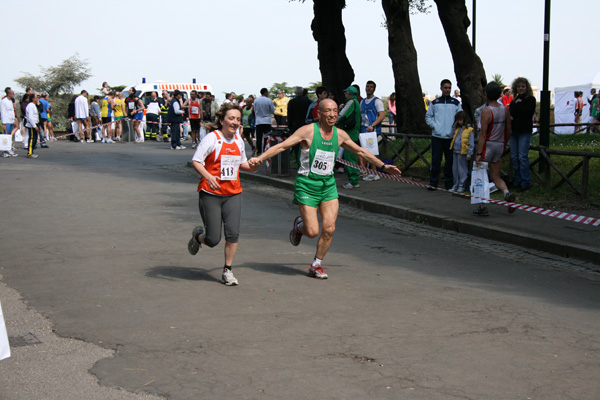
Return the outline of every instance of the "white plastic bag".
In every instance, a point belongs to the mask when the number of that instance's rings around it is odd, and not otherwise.
[[[488,162],[481,162],[479,166],[476,162],[472,164],[473,166],[471,181],[471,188],[470,188],[472,196],[476,196],[479,198],[471,197],[471,204],[487,203],[490,201],[484,200],[490,198],[489,182],[487,170],[488,168]]]
[[[374,130],[373,132],[368,132],[360,133],[359,139],[362,148],[366,149],[374,155],[379,155],[378,143],[377,138],[377,134]]]
[[[0,151],[10,151],[12,148],[12,135],[10,134],[0,134]]]
[[[11,356],[10,350],[7,333],[0,303],[0,360],[7,358]]]
[[[20,129],[16,131],[14,135],[14,142],[23,142],[24,139]]]

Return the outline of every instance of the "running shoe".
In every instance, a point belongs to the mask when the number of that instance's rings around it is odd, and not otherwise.
[[[477,209],[472,211],[473,216],[474,215],[481,216],[489,216],[488,208],[480,205]]]
[[[9,151],[3,151],[2,153],[2,157],[5,158],[6,158],[10,157],[9,153],[7,152]]]
[[[505,201],[509,202],[514,203],[516,199],[515,195],[512,193],[509,192],[504,195]],[[508,207],[508,213],[511,214],[515,212],[516,210],[516,208],[510,207]]]
[[[41,148],[49,148],[49,146],[44,142],[40,144]]]
[[[193,142],[192,146],[190,147],[193,149],[195,149],[197,145],[196,142]]]
[[[163,140],[162,136],[157,136],[156,139],[157,142],[162,142]]]
[[[106,141],[106,143],[110,144],[115,143],[111,138],[108,138]]]
[[[198,253],[199,249],[201,246],[201,244],[197,239],[198,236],[204,233],[204,230],[202,226],[197,226],[193,229],[192,238],[189,240],[188,245],[188,250],[191,255],[195,255]]]
[[[370,180],[375,181],[376,181],[380,180],[381,177],[379,175],[375,174],[371,174],[372,179]]]
[[[348,182],[344,184],[343,183],[342,188],[347,189],[359,188],[360,186],[360,184],[353,185],[352,183]]]
[[[289,236],[291,244],[294,246],[298,246],[301,240],[302,236],[303,236],[301,232],[297,227],[300,222],[302,222],[302,220],[301,216],[297,216],[293,224],[293,228],[290,232],[290,236]]]
[[[32,154],[28,156],[27,157],[27,158],[31,158],[35,159],[39,157],[38,156],[37,154]]]
[[[329,277],[328,276],[324,271],[322,266],[312,266],[312,264],[309,268],[308,272],[308,276],[310,277],[314,277],[316,279],[326,279]]]
[[[238,281],[233,274],[231,270],[227,269],[224,269],[222,275],[222,280],[225,285],[230,286],[235,286],[239,284]]]
[[[13,157],[17,157],[18,155],[15,151],[11,149],[12,150],[7,151],[9,155]]]

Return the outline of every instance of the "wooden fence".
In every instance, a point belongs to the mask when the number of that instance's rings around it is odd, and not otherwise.
[[[566,183],[574,193],[583,198],[588,197],[588,189],[590,173],[590,160],[596,158],[600,158],[600,153],[591,152],[575,151],[554,150],[543,146],[530,146],[530,149],[538,152],[538,157],[530,162],[530,168],[532,175],[539,179],[542,186],[549,187],[555,189]],[[381,132],[382,140],[380,144],[381,148],[380,154],[384,154],[393,153],[392,158],[395,162],[404,172],[409,170],[417,161],[422,160],[425,165],[429,168],[431,167],[430,160],[425,155],[431,150],[430,135],[424,135],[400,133],[393,133],[389,132],[396,127],[387,125],[382,125],[388,128],[388,132]],[[568,172],[563,171],[551,158],[552,155],[572,157],[577,157],[582,158],[580,162]],[[551,169],[555,171],[561,178],[558,182],[552,185],[549,173],[544,176],[536,171],[534,167],[539,163],[541,159],[545,159]],[[581,181],[579,184],[573,181],[573,175],[580,169],[582,170]],[[418,140],[428,140],[429,142],[424,148],[420,149],[414,142]],[[392,145],[392,141],[396,142],[399,140],[403,141],[400,146]],[[511,150],[506,149],[504,156],[509,155]],[[581,125],[590,125],[588,124],[578,124]]]

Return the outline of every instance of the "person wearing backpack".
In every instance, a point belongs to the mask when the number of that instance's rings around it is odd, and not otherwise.
[[[350,86],[344,90],[346,102],[338,117],[337,126],[347,132],[352,141],[360,147],[359,137],[359,133],[361,117],[361,112],[357,97],[358,92],[356,88],[352,86]],[[348,177],[348,182],[341,186],[346,189],[359,188],[359,171],[355,168],[345,166],[345,170]],[[344,151],[343,159],[354,164],[358,164],[358,158],[353,152]]]

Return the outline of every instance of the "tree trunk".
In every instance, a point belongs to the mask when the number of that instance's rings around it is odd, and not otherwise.
[[[322,78],[322,83],[330,92],[334,92],[337,103],[344,101],[343,90],[352,84],[355,76],[354,72],[346,55],[346,46],[345,29],[342,20],[342,11],[345,6],[345,0],[314,0],[314,18],[311,25],[313,36],[318,44],[318,52],[319,66]]]
[[[434,0],[438,9],[438,14],[444,30],[453,59],[455,72],[457,80],[457,85],[460,89],[462,101],[462,108],[472,119],[474,110],[485,102],[483,90],[486,84],[486,75],[482,62],[474,50],[467,34],[467,29],[470,25],[470,21],[467,15],[465,0]]]
[[[382,0],[383,9],[386,16],[389,46],[389,53],[392,63],[392,68],[394,73],[398,123],[398,131],[409,133],[430,133],[431,129],[425,124],[425,111],[417,64],[417,55],[412,36],[409,8],[409,0]]]

